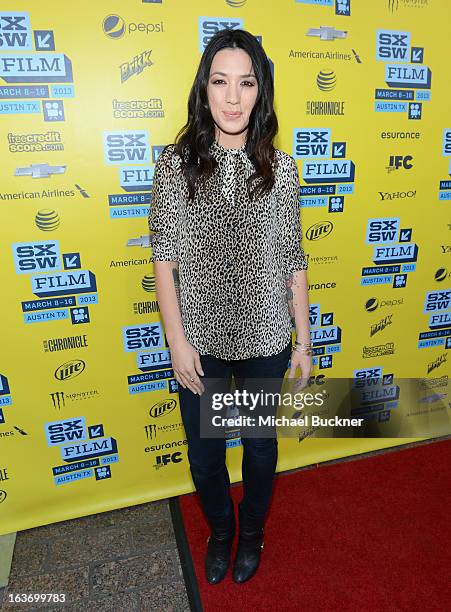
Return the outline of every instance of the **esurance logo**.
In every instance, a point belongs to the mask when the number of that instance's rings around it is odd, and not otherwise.
[[[243,19],[236,18],[232,19],[229,17],[212,17],[198,16],[199,42],[199,50],[202,54],[210,40],[215,33],[222,30],[227,29],[231,30],[236,29],[244,29],[244,23]]]
[[[32,35],[29,17],[28,13],[22,12],[0,12],[0,48],[5,51],[14,50],[32,50]]]
[[[126,130],[128,131],[104,132],[104,149],[105,163],[108,165],[120,165],[126,163],[142,164],[150,162],[150,152],[148,132],[140,130]]]
[[[401,288],[406,286],[408,273],[415,270],[418,253],[418,246],[412,242],[412,228],[400,228],[400,218],[374,218],[368,220],[366,234],[366,244],[373,246],[372,262],[376,265],[363,268],[361,285],[390,284],[395,288]]]
[[[353,193],[354,189],[355,165],[353,161],[346,158],[347,144],[342,141],[332,141],[330,128],[293,128],[293,158],[303,160],[302,169],[302,178],[308,186],[301,186],[301,206],[319,207],[328,206],[328,212],[343,212],[345,203],[345,195]]]
[[[392,90],[376,89],[375,98],[376,96],[375,108],[376,112],[407,112],[409,119],[418,120],[422,118],[422,102],[430,100],[430,93],[431,83],[431,72],[428,66],[423,64],[424,56],[424,47],[411,46],[410,32],[387,30],[376,30],[376,60],[387,62],[385,66],[385,82]]]
[[[427,291],[424,306],[424,313],[429,315],[428,324],[428,331],[421,332],[419,335],[418,348],[425,348],[439,346],[443,346],[447,349],[451,348],[451,289],[445,290]]]

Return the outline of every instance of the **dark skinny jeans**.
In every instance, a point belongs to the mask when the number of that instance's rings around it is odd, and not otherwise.
[[[226,441],[224,437],[218,438],[200,437],[200,396],[179,384],[179,393],[181,413],[188,442],[188,457],[192,478],[203,509],[211,524],[224,519],[229,516],[233,507],[230,492],[230,480],[226,462]],[[266,517],[271,499],[273,480],[276,468],[278,453],[277,437],[253,438],[242,437],[243,454],[242,465],[243,491],[242,511],[248,518],[263,521]],[[240,378],[277,378],[282,380],[286,373],[292,352],[291,339],[287,347],[277,354],[264,357],[256,357],[240,360],[224,360],[211,355],[200,355],[204,378],[208,377],[225,379],[230,383],[233,374],[237,388],[241,388],[238,382]]]

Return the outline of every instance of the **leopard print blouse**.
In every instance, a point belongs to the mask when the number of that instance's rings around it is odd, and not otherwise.
[[[237,149],[227,149],[214,140],[210,147],[210,153],[219,163],[213,174],[196,193],[194,200],[188,199],[188,188],[181,170],[181,158],[175,153],[173,144],[167,145],[159,155],[155,167],[152,191],[152,201],[148,220],[154,261],[177,261],[178,265],[181,317],[186,338],[200,354],[207,354],[228,360],[235,360],[278,354],[291,341],[292,323],[287,300],[286,279],[292,272],[309,267],[300,241],[302,237],[299,206],[299,177],[297,165],[292,156],[277,148],[276,182],[270,193],[252,202],[247,196],[245,181],[255,170],[245,151],[245,145]]]

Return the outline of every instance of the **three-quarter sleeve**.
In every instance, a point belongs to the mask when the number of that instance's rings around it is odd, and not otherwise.
[[[154,172],[151,201],[148,222],[150,234],[150,243],[152,247],[154,261],[178,261],[179,255],[179,199],[180,195],[177,171],[171,163],[170,157],[172,152],[169,147],[160,154],[157,160]]]
[[[300,219],[299,196],[299,174],[296,162],[290,155],[281,176],[280,193],[280,214],[279,218],[281,247],[282,251],[283,269],[285,277],[291,275],[294,271],[308,269],[308,263],[301,243],[302,237],[302,231]]]

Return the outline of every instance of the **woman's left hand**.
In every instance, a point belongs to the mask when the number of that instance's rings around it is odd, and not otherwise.
[[[291,365],[289,373],[288,378],[297,378],[295,373],[297,368],[300,368],[301,372],[301,375],[294,385],[296,390],[300,390],[306,387],[308,383],[310,376],[312,368],[312,356],[305,354],[293,349],[291,357]]]

